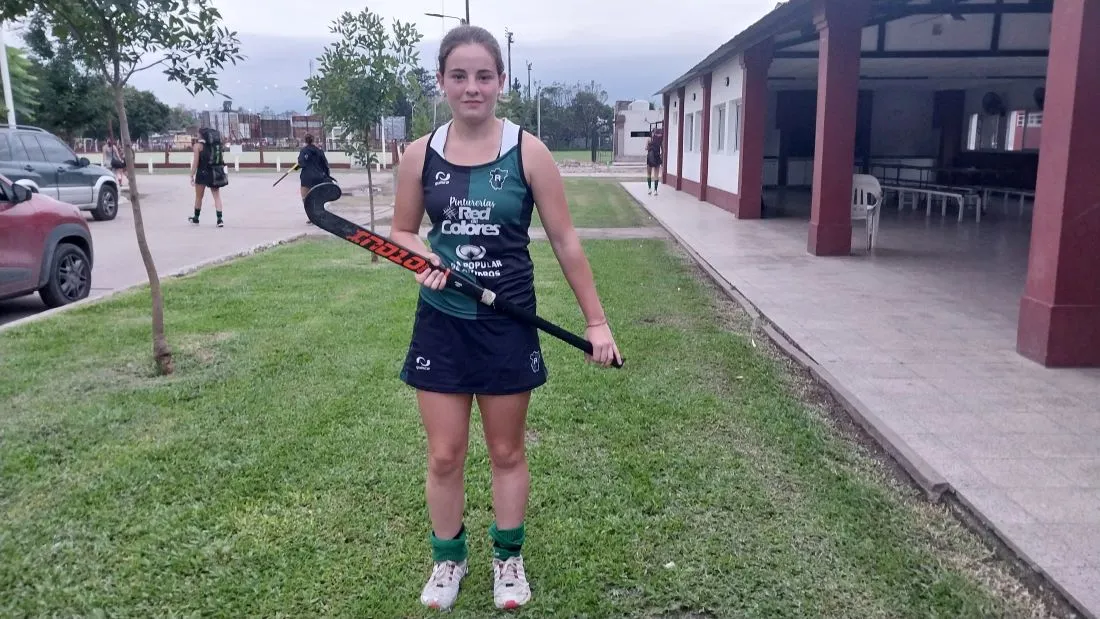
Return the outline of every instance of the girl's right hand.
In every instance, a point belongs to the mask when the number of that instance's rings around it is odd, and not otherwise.
[[[433,290],[442,290],[446,284],[446,275],[444,271],[436,269],[427,269],[415,275],[416,281],[422,285]],[[431,264],[437,267],[441,267],[442,263],[436,254],[429,253],[425,255],[429,260]]]

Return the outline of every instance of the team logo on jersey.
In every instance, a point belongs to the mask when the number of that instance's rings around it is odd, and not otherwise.
[[[490,171],[489,181],[491,186],[494,190],[501,190],[508,175],[508,170],[501,168],[496,168]]]
[[[538,373],[540,368],[540,363],[541,359],[540,352],[536,350],[531,353],[530,358],[530,366],[533,373]]]
[[[435,176],[435,186],[448,185],[451,177],[450,173],[442,171],[438,171]]]
[[[462,260],[473,261],[481,260],[486,254],[486,250],[484,247],[475,245],[463,244],[465,245],[459,245],[456,249],[456,253]]]
[[[459,198],[451,196],[447,207],[443,209],[446,219],[441,223],[440,230],[443,234],[449,235],[484,236],[500,236],[500,224],[490,223],[492,210],[495,206],[495,201],[484,199],[477,199]]]

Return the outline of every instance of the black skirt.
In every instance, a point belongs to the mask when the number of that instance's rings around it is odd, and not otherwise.
[[[548,374],[543,358],[537,329],[505,316],[494,316],[475,319],[460,318],[443,312],[420,299],[417,308],[411,341],[400,376],[402,381],[415,388],[431,392],[492,395],[509,395],[533,390],[547,382]]]

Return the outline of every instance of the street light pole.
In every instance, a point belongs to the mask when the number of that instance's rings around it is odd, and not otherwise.
[[[470,24],[470,5],[469,0],[466,0],[465,5],[465,22],[467,25]]]

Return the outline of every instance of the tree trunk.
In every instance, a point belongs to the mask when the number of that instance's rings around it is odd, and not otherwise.
[[[163,313],[163,298],[159,279],[145,235],[136,178],[135,164],[124,101],[122,86],[113,87],[116,110],[119,120],[119,130],[129,187],[129,197],[132,207],[134,226],[140,253],[149,279],[152,302],[153,353],[158,372],[162,375],[169,375],[174,371],[173,356],[166,340]]]
[[[375,213],[373,193],[373,187],[372,166],[370,154],[370,138],[368,129],[367,140],[367,164],[368,186],[368,196],[370,211],[370,232],[375,233]],[[371,262],[378,262],[378,255],[371,251]]]

